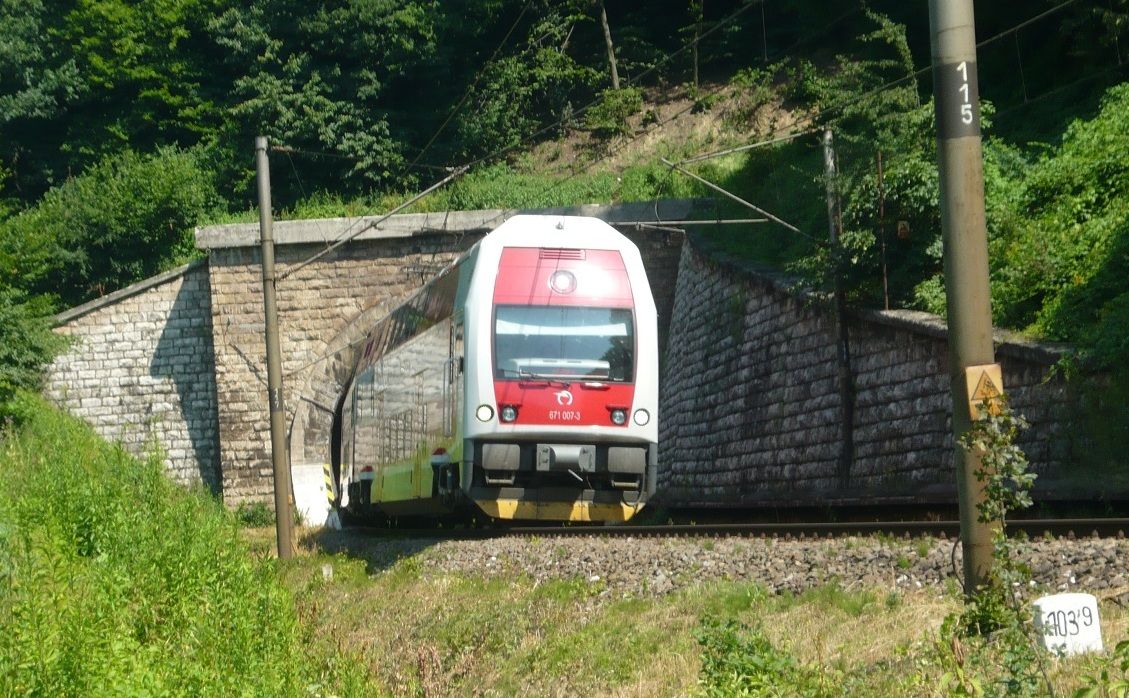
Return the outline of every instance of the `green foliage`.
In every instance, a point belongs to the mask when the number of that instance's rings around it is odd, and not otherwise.
[[[1129,640],[1123,640],[1116,645],[1113,653],[1103,664],[1097,675],[1088,675],[1083,678],[1083,686],[1074,693],[1074,698],[1126,698],[1129,694]]]
[[[56,294],[70,306],[122,287],[188,260],[194,255],[193,227],[218,206],[218,195],[196,152],[161,148],[152,156],[142,156],[128,151],[106,159],[85,173],[52,190],[34,207],[0,224],[0,282],[35,292]]]
[[[633,131],[628,119],[641,111],[643,102],[641,89],[629,87],[617,90],[609,89],[603,91],[599,99],[585,114],[585,125],[597,138],[606,139],[618,136],[629,136]]]
[[[0,61],[0,135],[4,158],[12,169],[14,188],[27,201],[95,162],[126,149],[150,150],[157,145],[196,140],[214,129],[222,117],[210,102],[210,87],[204,83],[221,77],[215,69],[211,54],[196,49],[203,44],[203,24],[220,0],[171,0],[145,5],[120,0],[74,3],[40,0],[0,3],[0,26],[6,27]]]
[[[201,491],[187,492],[168,481],[156,457],[139,463],[118,447],[108,446],[77,421],[56,412],[41,400],[25,397],[35,403],[34,416],[19,433],[9,433],[0,448],[0,693],[41,695],[303,695],[325,681],[320,692],[333,693],[337,678],[304,654],[303,638],[289,594],[279,585],[269,562],[253,560],[239,536],[239,526],[220,504]]]
[[[1061,146],[1030,165],[992,244],[992,291],[997,303],[997,320],[1006,325],[1024,327],[1052,339],[1080,342],[1090,348],[1093,358],[1103,366],[1124,365],[1129,356],[1129,343],[1117,321],[1129,313],[1129,254],[1129,165],[1121,155],[1129,146],[1129,84],[1110,88],[1095,119],[1075,122],[1066,132]]]
[[[43,368],[65,344],[64,338],[51,332],[50,312],[54,309],[45,297],[28,297],[18,290],[0,287],[0,421],[6,420],[23,421],[27,416],[26,402],[17,398],[19,391],[38,390],[41,386]]]
[[[1001,522],[992,532],[993,553],[991,574],[986,584],[973,592],[963,613],[951,615],[945,620],[936,649],[945,672],[943,682],[947,690],[956,695],[1027,696],[1036,694],[1045,680],[1031,615],[1022,595],[1031,578],[1030,571],[1019,559],[1015,544],[1007,536],[1004,522],[1010,512],[1028,507],[1031,503],[1029,492],[1035,476],[1027,471],[1028,460],[1014,443],[1020,429],[1027,427],[1025,420],[1012,412],[1005,398],[993,405],[986,401],[981,405],[979,417],[960,438],[961,447],[981,460],[974,474],[983,484],[984,499],[978,506],[977,519],[984,523]]]
[[[731,80],[732,94],[728,96],[724,118],[725,123],[734,129],[745,130],[754,125],[761,110],[772,103],[776,98],[775,76],[783,69],[783,63],[777,63],[765,67],[747,68],[738,71]]]
[[[839,695],[835,687],[826,683],[827,677],[808,667],[800,664],[791,655],[776,648],[759,629],[749,627],[732,619],[724,620],[706,618],[694,634],[702,649],[702,666],[699,678],[699,690],[701,695],[718,698],[736,696],[750,697],[792,695],[815,696],[828,696]]]
[[[61,145],[63,135],[55,128],[42,128],[49,123],[56,127],[67,102],[76,100],[86,89],[77,63],[64,46],[50,40],[47,30],[52,18],[44,0],[0,0],[0,145],[0,149],[5,167],[0,178],[0,193],[3,197],[18,196],[26,200],[39,195],[51,179],[60,175],[56,151]]]
[[[263,502],[243,502],[238,505],[235,514],[236,518],[245,526],[254,527],[263,527],[275,525],[274,511]]]
[[[288,146],[337,153],[353,160],[343,183],[337,175],[337,186],[357,191],[363,186],[384,183],[402,164],[402,144],[391,136],[387,94],[408,77],[413,67],[435,55],[437,36],[436,13],[429,3],[351,2],[313,7],[295,0],[258,0],[249,4],[227,7],[209,20],[208,31],[215,42],[224,50],[226,67],[234,77],[226,98],[232,105],[230,117],[222,127],[220,141],[230,160],[249,162],[236,154],[249,147],[254,135],[265,135]],[[326,181],[314,174],[306,179],[317,187]],[[350,162],[338,160],[336,170]]]
[[[1000,398],[997,405],[991,405],[986,400],[980,409],[980,416],[960,438],[960,445],[968,452],[979,455],[980,462],[973,474],[984,484],[984,501],[978,505],[978,517],[981,522],[1004,521],[1009,512],[1025,509],[1032,504],[1030,491],[1036,476],[1027,470],[1029,463],[1025,455],[1015,442],[1019,432],[1029,426],[1025,419],[1011,410],[1005,398]]]
[[[523,141],[545,135],[556,136],[559,130],[550,127],[559,121],[566,132],[570,128],[574,106],[588,102],[602,78],[602,71],[578,61],[566,48],[577,24],[591,24],[593,19],[584,12],[584,2],[545,3],[539,19],[528,28],[524,42],[516,53],[496,59],[486,66],[480,79],[471,88],[467,102],[470,107],[459,112],[456,121],[456,130],[460,144],[459,155],[488,154],[514,147]]]

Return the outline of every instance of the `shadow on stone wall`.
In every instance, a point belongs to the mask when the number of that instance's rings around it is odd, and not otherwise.
[[[154,351],[149,371],[151,377],[172,380],[177,393],[182,422],[187,430],[186,439],[163,436],[161,442],[168,451],[169,461],[187,464],[195,462],[199,478],[210,491],[218,495],[221,489],[218,458],[218,422],[208,267],[201,265],[187,273],[172,306]]]
[[[955,500],[946,329],[941,319],[914,311],[857,311],[849,316],[854,418],[850,426],[844,426],[836,372],[836,333],[832,315],[817,298],[800,295],[781,279],[744,266],[709,248],[686,244],[678,274],[666,369],[662,375],[659,496],[669,506],[791,506],[801,503],[892,503]],[[1071,407],[1063,380],[1047,374],[1059,356],[1056,349],[997,335],[997,355],[1013,407],[1033,424],[1018,440],[1040,477],[1036,494],[1058,496],[1074,467],[1070,449]],[[836,468],[847,429],[853,445],[845,474]]]

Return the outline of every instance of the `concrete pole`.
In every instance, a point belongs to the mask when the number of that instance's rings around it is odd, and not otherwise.
[[[286,438],[285,410],[283,398],[273,238],[269,167],[266,137],[258,136],[255,141],[255,153],[260,223],[265,322],[268,394],[273,470],[277,549],[279,559],[293,558],[292,498]]]
[[[826,128],[822,138],[825,172],[826,200],[829,225],[829,241],[833,264],[837,362],[839,393],[841,408],[841,428],[840,451],[837,462],[837,475],[840,488],[849,488],[854,455],[854,415],[855,393],[851,364],[842,250],[840,240],[842,221],[836,156],[832,131]]]
[[[991,315],[973,4],[972,0],[930,0],[929,4],[940,182],[940,198],[949,335],[949,351],[954,441],[970,428],[972,417],[966,376],[970,368],[994,364]],[[992,563],[991,532],[998,522],[979,522],[979,506],[984,500],[984,487],[974,474],[980,466],[980,455],[963,450],[957,441],[954,454],[960,511],[965,593],[970,594],[989,580]]]

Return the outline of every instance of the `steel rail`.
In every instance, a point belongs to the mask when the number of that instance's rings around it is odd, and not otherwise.
[[[641,525],[611,525],[583,524],[548,526],[514,525],[480,527],[424,528],[402,528],[371,526],[354,526],[349,528],[373,534],[407,538],[478,539],[509,537],[562,537],[566,536],[627,537],[711,538],[718,537],[831,538],[847,536],[887,535],[901,537],[940,536],[959,536],[960,525],[958,520],[936,521],[864,521],[840,522],[732,523]],[[1006,524],[1010,535],[1021,533],[1031,537],[1047,535],[1059,537],[1125,537],[1129,532],[1129,518],[1014,519]]]

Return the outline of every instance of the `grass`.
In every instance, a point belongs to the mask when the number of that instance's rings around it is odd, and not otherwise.
[[[688,585],[675,593],[634,597],[592,578],[534,580],[499,555],[499,574],[444,572],[436,550],[407,540],[383,555],[363,533],[350,535],[345,552],[331,553],[307,536],[295,560],[275,562],[270,528],[241,529],[238,519],[203,492],[187,492],[166,480],[157,457],[140,462],[36,399],[28,398],[32,418],[19,432],[6,434],[0,448],[0,695],[483,695],[821,695],[898,696],[938,695],[958,669],[990,687],[1005,652],[987,640],[967,640],[977,665],[966,665],[938,628],[961,604],[954,588],[902,591],[834,584],[795,594],[773,594],[754,583],[731,581]],[[1046,659],[1056,695],[1068,695],[1102,670],[1122,671],[1107,658]],[[1129,634],[1129,613],[1118,605],[1102,604],[1102,622],[1108,646]],[[922,542],[888,540],[899,556],[921,555]],[[556,552],[554,542],[540,539],[533,544]]]
[[[250,555],[235,517],[203,491],[184,491],[164,475],[159,456],[140,461],[95,436],[88,427],[58,412],[39,399],[25,396],[31,418],[18,432],[5,432],[0,449],[0,695],[234,695],[293,696],[330,692],[347,695],[367,695],[363,674],[340,662],[345,655],[307,652],[308,636],[299,621],[291,593],[277,581],[274,562]]]
[[[368,658],[366,671],[373,684],[391,695],[596,695],[625,696],[774,695],[941,696],[942,679],[953,670],[952,650],[939,631],[943,620],[962,606],[956,588],[929,588],[912,592],[831,584],[798,594],[773,594],[754,583],[722,582],[694,585],[668,595],[629,597],[600,581],[579,578],[539,582],[517,572],[494,576],[441,571],[441,554],[429,548],[374,567],[366,549],[374,543],[358,533],[355,554],[326,554],[312,537],[305,540],[301,557],[282,570],[284,583],[293,590],[301,613],[318,637],[332,637],[354,655]],[[1069,695],[1101,667],[1099,656],[1050,661],[1049,674],[1058,695]],[[1117,604],[1103,604],[1102,621],[1108,645],[1129,634],[1129,614]],[[889,540],[906,557],[916,554],[922,542]],[[975,669],[989,680],[999,668],[989,662]],[[327,581],[320,569],[330,563],[335,571]],[[989,647],[988,659],[999,658],[1001,652]]]

